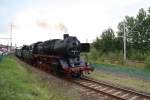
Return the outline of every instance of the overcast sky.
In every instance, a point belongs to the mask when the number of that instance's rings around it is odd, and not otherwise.
[[[13,23],[13,46],[15,43],[19,46],[23,44],[29,44],[38,41],[43,41],[49,39],[58,38],[62,38],[62,36],[64,32],[65,31],[71,35],[77,36],[82,42],[87,42],[85,41],[91,42],[97,37],[95,36],[100,36],[101,32],[105,29],[109,27],[112,27],[116,32],[118,22],[122,21],[126,15],[133,16],[135,16],[140,8],[144,8],[146,11],[150,5],[150,0],[0,0],[0,37],[8,37],[10,32],[10,24]],[[0,40],[0,43],[9,44],[9,40]]]

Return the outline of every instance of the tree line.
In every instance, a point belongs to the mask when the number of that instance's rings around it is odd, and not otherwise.
[[[148,10],[144,10],[143,8],[139,9],[139,11],[135,17],[133,16],[125,16],[124,20],[120,22],[119,22],[117,27],[118,31],[114,32],[115,31],[111,28],[109,28],[103,31],[101,35],[102,36],[97,37],[93,43],[92,42],[92,47],[98,51],[100,55],[103,54],[107,54],[111,52],[113,53],[122,52],[123,52],[123,41],[124,31],[126,34],[126,43],[127,53],[127,57],[130,58],[136,55],[141,57],[135,57],[134,59],[144,60],[146,56],[150,53],[150,6]]]

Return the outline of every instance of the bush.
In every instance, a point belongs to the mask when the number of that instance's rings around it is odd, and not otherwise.
[[[139,52],[133,51],[134,52],[130,52],[127,57],[130,59],[142,61],[146,59],[147,55],[148,54],[143,54]]]
[[[150,55],[149,55],[144,62],[144,64],[145,68],[149,68],[150,70]]]

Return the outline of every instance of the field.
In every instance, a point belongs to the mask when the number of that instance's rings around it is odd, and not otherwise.
[[[116,85],[119,85],[125,87],[134,89],[139,91],[146,92],[150,93],[150,71],[149,69],[137,68],[130,67],[124,66],[119,66],[108,64],[93,64],[94,68],[95,66],[95,71],[89,75],[88,76],[92,77],[99,80],[105,81],[110,83],[110,82]]]
[[[25,67],[27,65],[20,64],[15,57],[9,56],[10,57],[5,57],[1,63],[0,61],[0,100],[77,100],[77,99],[79,100],[77,94],[78,96],[78,93],[72,89],[69,89],[72,87],[65,86],[67,85],[61,82],[63,81],[59,81],[55,80],[51,81],[47,79],[42,78],[41,74],[36,73],[29,69]],[[42,75],[44,75],[43,73]]]

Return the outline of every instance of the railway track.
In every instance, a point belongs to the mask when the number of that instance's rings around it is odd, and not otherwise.
[[[110,100],[150,100],[150,95],[138,92],[131,90],[126,89],[114,86],[109,84],[94,80],[94,79],[86,77],[84,77],[80,79],[76,79],[72,80],[72,82],[77,84],[81,86],[91,90],[91,91],[95,91],[95,93],[100,94],[98,93],[105,95],[110,98],[112,99]]]

